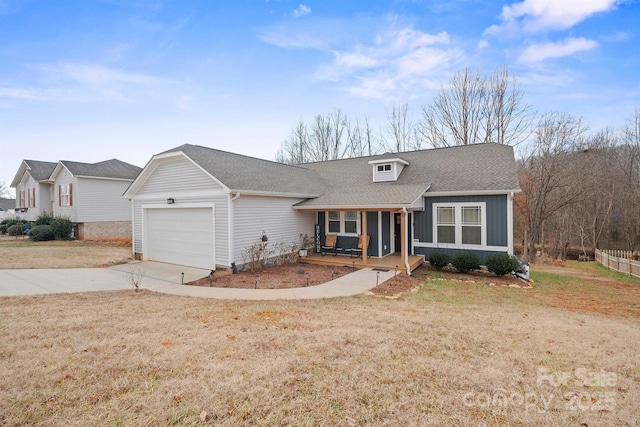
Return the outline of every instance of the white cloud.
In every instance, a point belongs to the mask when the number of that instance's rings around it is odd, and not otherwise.
[[[602,40],[609,42],[622,42],[631,39],[632,35],[630,32],[620,31],[619,31],[612,34],[608,35],[602,37]]]
[[[486,49],[490,47],[490,43],[486,40],[482,39],[477,43],[476,48],[478,50],[482,50]]]
[[[448,74],[448,70],[464,55],[460,48],[451,45],[450,35],[445,31],[433,34],[421,31],[410,24],[405,25],[399,24],[397,17],[390,17],[391,21],[383,25],[378,21],[366,20],[353,22],[344,20],[321,20],[314,22],[307,22],[303,25],[289,22],[264,29],[260,35],[262,41],[284,48],[311,49],[332,55],[332,60],[319,66],[313,77],[317,80],[334,82],[348,92],[360,96],[388,99],[398,96],[404,98],[423,88],[436,86]]]
[[[0,100],[13,100],[14,104],[19,102],[32,101],[62,103],[85,103],[109,101],[120,103],[130,103],[136,98],[139,92],[135,90],[137,86],[164,86],[174,84],[172,80],[147,74],[127,72],[99,65],[62,62],[54,64],[34,65],[29,67],[45,74],[40,82],[28,87],[6,86],[0,88]],[[3,108],[13,108],[13,105],[5,103]]]
[[[299,4],[298,8],[293,11],[294,16],[299,17],[306,15],[311,13],[311,8],[303,4]]]
[[[450,38],[446,32],[435,34],[424,33],[409,26],[397,29],[393,28],[377,34],[373,42],[366,45],[360,44],[350,49],[333,50],[335,61],[316,74],[317,78],[323,80],[343,81],[346,91],[355,95],[372,98],[390,99],[395,96],[405,96],[406,92],[413,93],[416,87],[433,86],[433,80],[440,80],[437,71],[447,67],[462,55],[462,51],[449,46]]]
[[[503,6],[501,16],[502,24],[489,27],[486,32],[491,34],[510,33],[521,31],[528,33],[535,33],[547,30],[561,30],[569,28],[597,13],[605,12],[613,9],[623,0],[525,0],[521,2]]]
[[[571,55],[577,52],[588,50],[598,47],[598,43],[592,40],[581,38],[568,38],[560,42],[536,43],[529,46],[522,52],[518,59],[519,62],[529,63],[540,62],[550,58],[557,58]]]
[[[43,68],[48,71],[57,74],[64,75],[80,83],[84,84],[100,86],[115,83],[141,84],[143,85],[163,83],[168,83],[168,80],[147,74],[126,72],[112,68],[106,67],[100,65],[73,63],[62,62],[54,65],[43,66]]]

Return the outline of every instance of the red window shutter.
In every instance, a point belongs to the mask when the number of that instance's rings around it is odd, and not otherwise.
[[[59,198],[58,203],[60,207],[61,205],[61,185],[59,185],[58,192],[58,197],[59,195],[58,200]]]
[[[69,198],[69,206],[73,206],[73,200],[72,183],[68,184]]]
[[[36,190],[37,189],[33,188],[33,206],[35,209],[36,205]]]

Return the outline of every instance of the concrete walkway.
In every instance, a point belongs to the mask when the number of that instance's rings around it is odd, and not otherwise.
[[[140,287],[152,291],[175,295],[218,299],[241,300],[313,299],[339,297],[356,295],[370,289],[394,276],[394,271],[378,271],[368,268],[359,270],[324,284],[303,288],[281,289],[270,290],[266,289],[247,289],[186,286],[181,284],[205,277],[209,274],[208,270],[148,261],[117,265],[109,268],[59,269],[0,270],[0,296],[36,295],[43,294],[133,289],[130,280],[133,275],[141,275]]]

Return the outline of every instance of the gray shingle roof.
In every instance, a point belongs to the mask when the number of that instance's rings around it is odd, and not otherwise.
[[[120,179],[128,179],[132,180],[136,178],[143,168],[115,159],[114,159],[91,164],[87,163],[68,161],[61,161],[62,164],[75,176]]]
[[[27,171],[35,181],[42,181],[47,180],[55,168],[57,164],[52,162],[29,160],[24,159],[24,163],[26,163],[28,167]]]
[[[325,189],[322,178],[313,171],[303,167],[287,165],[275,162],[190,144],[186,144],[164,152],[167,153],[181,151],[231,190],[286,193],[312,195],[321,195]]]
[[[304,164],[293,166],[194,145],[187,144],[164,152],[182,152],[232,190],[301,194],[316,196],[298,204],[300,208],[341,207],[393,207],[410,205],[428,189],[430,193],[480,193],[517,191],[519,186],[513,149],[509,146],[496,144],[483,144],[451,147],[346,159]],[[367,161],[399,157],[409,163],[403,170],[396,182],[373,182],[373,168]]]
[[[519,185],[514,156],[512,147],[498,144],[477,144],[399,153],[398,157],[408,162],[396,182],[373,182],[371,165],[366,162],[373,160],[378,160],[379,156],[339,160],[301,165],[312,169],[325,179],[328,190],[320,197],[302,202],[299,207],[328,206],[382,206],[390,204],[409,205],[429,187],[428,193],[476,193],[518,190]]]

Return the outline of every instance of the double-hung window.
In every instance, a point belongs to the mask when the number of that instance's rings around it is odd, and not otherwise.
[[[327,211],[327,232],[334,234],[348,234],[356,235],[359,233],[360,225],[359,217],[357,211]]]
[[[446,247],[486,246],[486,204],[483,202],[462,202],[460,203],[436,203],[433,205],[434,225],[434,243]]]
[[[73,206],[73,201],[72,184],[64,184],[59,186],[59,198],[58,203],[59,201],[59,206]]]

